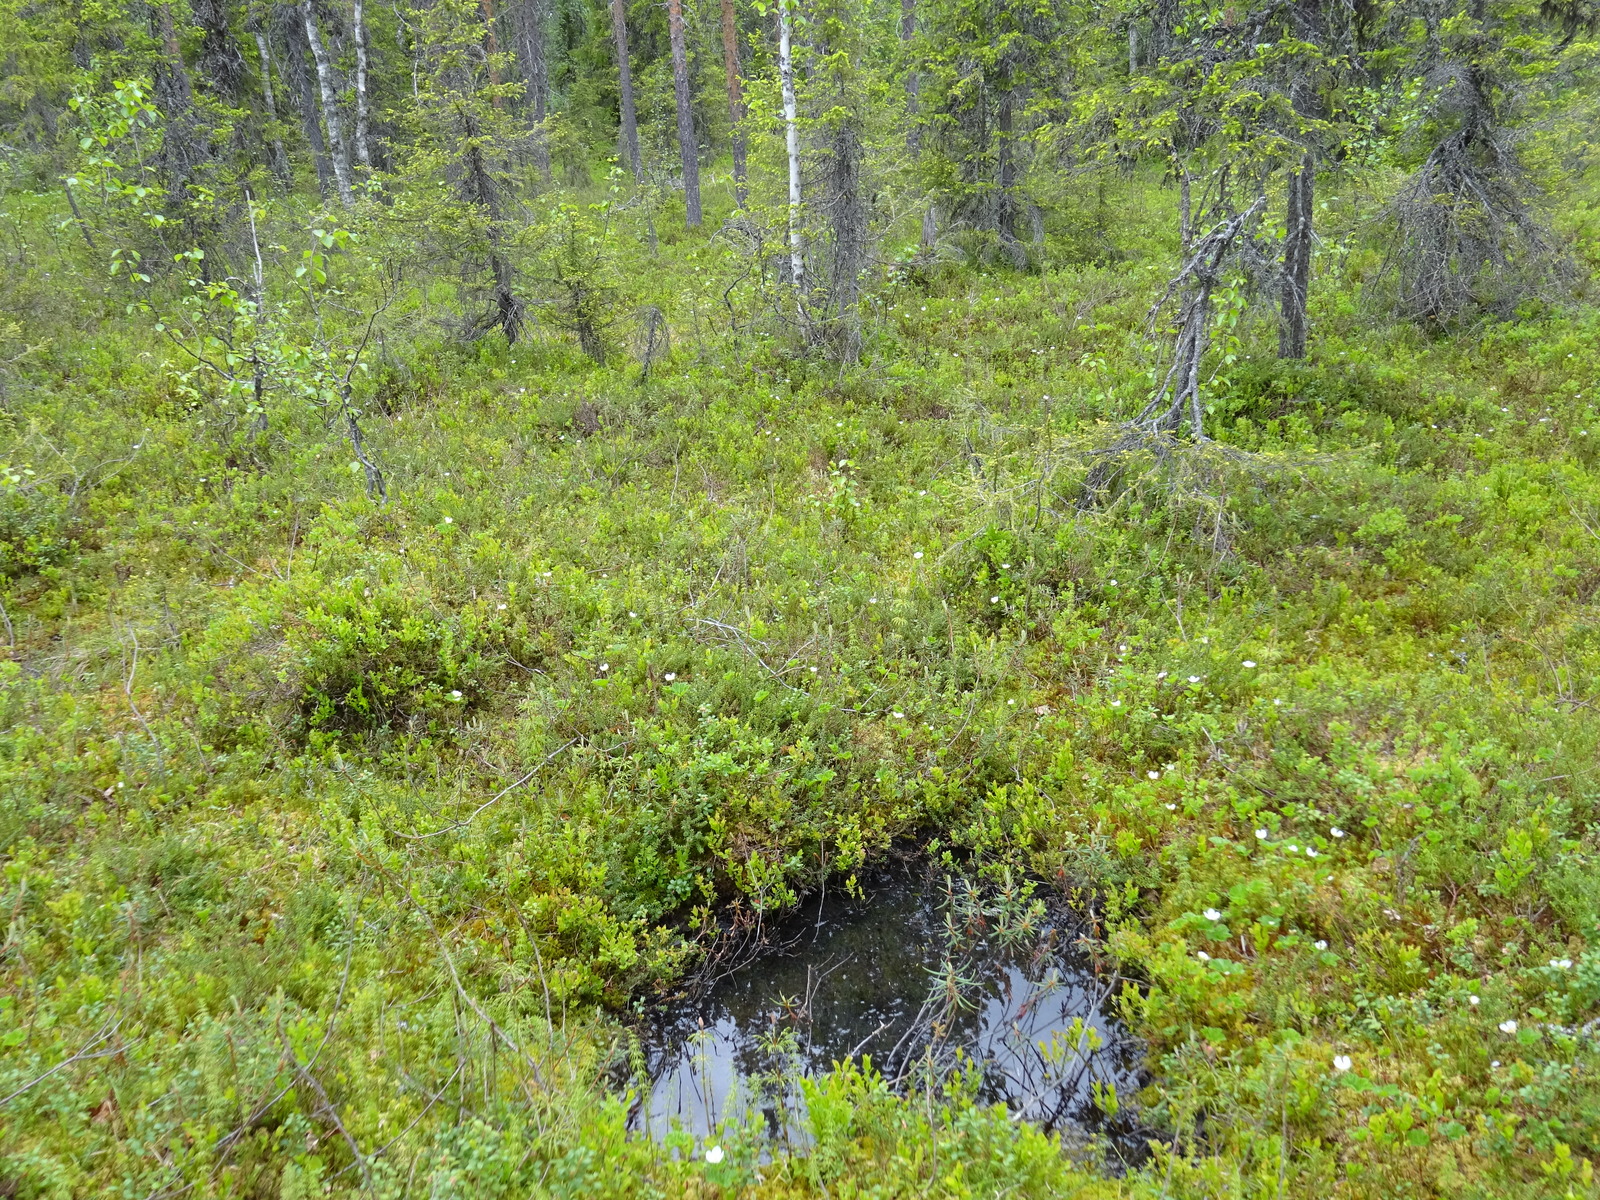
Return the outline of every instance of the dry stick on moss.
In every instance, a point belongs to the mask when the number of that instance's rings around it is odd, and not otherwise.
[[[128,705],[149,738],[163,773],[166,771],[166,761],[160,743],[133,698],[132,686],[137,671],[139,647],[136,635],[130,625],[127,630],[132,646],[130,666],[123,688]]]
[[[280,1013],[277,1031],[285,1052],[293,1068],[296,1078],[312,1092],[317,1101],[317,1112],[329,1122],[342,1137],[361,1171],[365,1188],[370,1192],[373,1187],[373,1182],[367,1158],[361,1151],[357,1142],[343,1122],[324,1087],[308,1067],[299,1061],[298,1056],[283,1029]]]
[[[541,769],[574,744],[579,739],[573,738],[563,744],[514,782],[503,789],[489,800],[482,804],[466,817],[452,824],[426,834],[410,834],[393,831],[395,836],[409,840],[426,840],[464,827],[469,824],[479,815],[511,792],[529,782]]]
[[[457,1068],[439,1089],[428,1096],[427,1102],[407,1126],[387,1142],[380,1146],[367,1156],[368,1162],[381,1156],[398,1143],[420,1123],[444,1095],[445,1091],[454,1083],[463,1066],[458,1064]],[[339,1178],[357,1164],[353,1163],[336,1172],[329,1178],[330,1182]],[[402,1077],[415,1088],[417,1082],[402,1072]],[[418,1087],[417,1091],[427,1094],[427,1089]]]
[[[285,1085],[264,1101],[258,1103],[245,1120],[216,1142],[212,1151],[214,1158],[208,1181],[214,1181],[234,1147],[255,1128],[271,1110],[295,1086],[292,1082]],[[354,928],[348,947],[333,1010],[317,1047],[303,1068],[308,1071],[316,1064],[332,1036],[340,1013],[350,974],[354,947]],[[196,1184],[191,1182],[178,1188],[158,1189],[147,1196],[145,1200],[168,1200],[194,1190]],[[281,1034],[281,1013],[278,1026]]]
[[[809,694],[788,683],[778,671],[771,667],[751,645],[752,640],[743,630],[723,622],[708,618],[694,618],[695,623],[719,629],[731,634],[738,645],[764,669],[773,680],[786,689],[799,695]],[[794,656],[789,661],[794,663]]]
[[[19,1097],[58,1073],[78,1062],[119,1055],[127,1048],[123,1043],[113,1048],[90,1053],[95,1048],[114,1036],[123,1020],[120,1016],[102,1026],[100,1031],[80,1049],[64,1060],[0,1099],[0,1107]]]
[[[397,880],[381,865],[362,856],[357,855],[384,876],[416,910],[428,926],[448,970],[456,993],[489,1028],[491,1032],[526,1062],[536,1082],[543,1086],[544,1081],[537,1063],[483,1008],[464,986],[454,960],[429,911],[412,894],[409,887]]]

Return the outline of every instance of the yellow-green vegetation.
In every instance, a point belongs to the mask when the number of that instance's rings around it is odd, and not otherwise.
[[[786,254],[781,217],[759,245],[721,164],[704,168],[705,225],[688,229],[677,193],[588,167],[589,143],[551,117],[557,179],[490,213],[460,149],[417,115],[411,158],[371,175],[347,208],[298,190],[193,183],[180,209],[137,168],[166,117],[133,78],[80,93],[65,158],[6,152],[0,329],[0,1195],[22,1198],[585,1197],[1600,1197],[1600,314],[1582,285],[1596,242],[1582,131],[1547,121],[1530,159],[1562,182],[1549,236],[1571,255],[1563,288],[1529,288],[1504,312],[1405,320],[1381,218],[1408,165],[1399,153],[1323,179],[1308,357],[1280,359],[1273,297],[1234,267],[1204,299],[1204,438],[1176,428],[1124,435],[1171,361],[1152,309],[1181,263],[1177,188],[1161,161],[1093,159],[1033,176],[1047,211],[1022,263],[961,228],[919,245],[919,211],[885,217],[855,317],[795,319],[794,291],[758,262]],[[967,1076],[901,1095],[859,1061],[806,1083],[812,1145],[779,1154],[760,1128],[728,1129],[717,1162],[681,1134],[656,1142],[628,1126],[638,1022],[721,941],[902,847],[980,881],[1019,878],[1076,909],[1153,1071],[1139,1107],[1153,1154],[1130,1174],[978,1102]],[[481,320],[503,254],[528,298]],[[781,137],[768,129],[756,168],[779,178]],[[772,79],[750,86],[758,114],[778,111]]]
[[[1600,565],[1593,312],[1576,307],[1444,342],[1363,320],[1331,286],[1317,355],[1288,369],[1242,352],[1216,387],[1219,441],[1152,464],[1108,507],[1076,507],[1096,430],[1144,377],[1138,319],[1158,284],[1161,252],[1030,276],[943,267],[907,274],[872,311],[867,364],[842,374],[715,327],[710,302],[642,387],[637,363],[595,368],[558,332],[516,347],[431,340],[419,299],[406,343],[372,356],[363,399],[390,500],[369,499],[348,450],[288,406],[256,435],[224,397],[185,386],[183,356],[94,282],[62,294],[78,248],[33,224],[8,286],[30,350],[7,378],[5,758],[5,1091],[5,1166],[21,1195],[240,1194],[442,1194],[1056,1195],[1573,1194],[1587,1194],[1600,1125],[1593,1026],[1599,994],[1594,600]],[[816,1152],[796,1161],[692,1164],[626,1133],[616,1082],[633,1004],[689,967],[725,916],[780,909],[829,874],[845,878],[901,837],[978,873],[1013,865],[1081,906],[1130,984],[1124,1003],[1158,1067],[1149,1118],[1174,1139],[1137,1178],[1095,1184],[1042,1137],[962,1098],[899,1100],[853,1069],[818,1084]],[[717,242],[683,239],[631,264],[667,293],[729,268]],[[347,253],[354,305],[384,226]],[[1166,204],[1163,193],[1129,183],[1124,204]]]

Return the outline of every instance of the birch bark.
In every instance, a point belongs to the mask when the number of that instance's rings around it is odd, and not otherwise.
[[[799,293],[804,283],[803,236],[801,228],[801,165],[797,102],[794,81],[790,0],[778,0],[779,64],[786,137],[788,168],[789,200],[787,225],[789,238],[792,282]]]
[[[339,198],[342,204],[349,208],[354,203],[349,158],[338,111],[338,101],[333,78],[332,64],[321,37],[310,0],[301,0],[301,12],[307,40],[315,65],[328,141],[332,169]]]
[[[252,31],[259,55],[262,84],[262,94],[267,117],[273,128],[270,140],[272,167],[275,174],[286,189],[292,184],[292,173],[286,151],[281,138],[277,132],[278,117],[272,80],[273,63],[267,38],[259,23]]]
[[[372,166],[369,137],[370,123],[368,89],[368,52],[366,28],[364,18],[364,0],[353,0],[353,36],[355,55],[355,92],[354,137],[356,154],[361,166],[370,172]]]

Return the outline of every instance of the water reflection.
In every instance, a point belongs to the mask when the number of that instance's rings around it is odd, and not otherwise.
[[[837,1061],[866,1057],[890,1081],[904,1083],[971,1063],[981,1068],[980,1099],[1004,1103],[1015,1116],[1073,1136],[1099,1132],[1125,1161],[1142,1157],[1143,1140],[1130,1101],[1141,1082],[1143,1046],[1104,1011],[1112,986],[1074,957],[1040,906],[997,905],[945,882],[903,878],[878,881],[864,902],[835,896],[813,904],[773,935],[776,948],[670,1009],[648,1034],[644,1053],[651,1082],[634,1122],[660,1137],[676,1123],[700,1139],[722,1123],[761,1119],[780,1140],[803,1143],[805,1123],[797,1076],[823,1074]]]

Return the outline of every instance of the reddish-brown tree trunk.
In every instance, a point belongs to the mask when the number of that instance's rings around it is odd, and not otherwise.
[[[740,208],[745,207],[748,199],[747,166],[747,143],[743,124],[744,110],[740,78],[736,20],[733,0],[721,0],[721,29],[732,144],[733,172],[736,202]]]
[[[503,109],[504,98],[499,90],[501,83],[498,65],[499,50],[496,29],[496,16],[492,0],[480,0],[480,8],[485,28],[484,41],[488,77],[492,89],[491,100],[492,106],[498,110]]]

